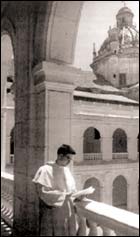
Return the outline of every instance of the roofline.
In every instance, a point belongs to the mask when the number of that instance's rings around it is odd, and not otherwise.
[[[139,107],[139,103],[137,102],[127,102],[114,100],[110,100],[97,98],[85,97],[79,95],[75,95],[73,96],[74,100],[80,100],[92,102],[97,102],[102,103],[103,101],[103,103],[118,104],[118,105],[121,104],[128,106],[132,105],[135,106]]]

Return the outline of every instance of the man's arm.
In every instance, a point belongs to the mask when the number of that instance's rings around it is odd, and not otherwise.
[[[58,207],[62,206],[65,200],[66,196],[67,195],[63,192],[59,190],[53,190],[50,188],[48,188],[39,184],[37,184],[37,189],[40,199],[44,201],[46,204],[51,206]]]

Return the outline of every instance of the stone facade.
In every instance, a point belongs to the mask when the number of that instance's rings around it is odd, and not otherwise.
[[[93,51],[94,57],[93,62],[91,65],[91,67],[98,78],[102,76],[106,80],[116,87],[121,88],[133,85],[139,82],[139,33],[136,28],[133,24],[133,17],[134,15],[129,8],[125,7],[120,9],[116,17],[116,27],[112,28],[110,27],[108,31],[108,37],[103,43],[100,49],[97,54],[94,47],[94,53]]]
[[[100,98],[93,98],[93,93],[83,95],[79,95],[80,91],[75,90],[80,82],[79,86],[85,85],[85,74],[78,70],[72,67],[76,37],[83,2],[80,1],[68,3],[64,1],[41,2],[37,1],[36,3],[31,1],[15,4],[15,2],[3,1],[1,10],[2,22],[2,34],[7,33],[11,38],[14,54],[15,76],[15,137],[14,172],[14,229],[23,235],[34,236],[38,236],[38,200],[32,179],[38,167],[50,160],[54,160],[56,156],[56,149],[62,143],[68,143],[75,147],[77,154],[72,168],[79,188],[92,182],[96,182],[98,192],[99,191],[98,184],[101,188],[100,193],[100,200],[104,202],[112,203],[112,188],[114,184],[114,180],[119,176],[124,176],[127,184],[127,208],[136,212],[137,206],[138,163],[137,154],[138,116],[138,103],[118,96],[117,102],[113,103],[108,97],[103,99],[100,92]],[[94,127],[100,132],[101,138],[101,147],[102,159],[94,161],[84,160],[83,151],[83,133],[90,127]],[[117,160],[112,160],[112,134],[118,128],[122,129],[127,133],[128,154],[127,159]],[[6,126],[5,119],[5,114],[3,112],[2,123]],[[88,86],[93,87],[91,77]],[[5,159],[2,166],[5,167]],[[61,35],[58,29],[61,29]],[[5,134],[4,128],[2,133]]]

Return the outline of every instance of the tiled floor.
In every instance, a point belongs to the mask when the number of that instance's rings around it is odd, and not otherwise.
[[[11,236],[12,234],[12,230],[1,218],[1,236]]]

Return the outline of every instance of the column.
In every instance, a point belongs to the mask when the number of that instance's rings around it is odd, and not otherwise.
[[[128,141],[127,139],[128,145],[127,143],[128,147],[128,159],[133,160],[137,160],[137,153],[138,153],[137,149],[138,151],[137,146],[137,137],[133,137],[135,136],[131,137],[128,137]]]
[[[6,111],[4,111],[4,108],[1,112],[1,171],[3,171],[4,173],[6,166]]]
[[[109,176],[104,178],[104,182],[101,186],[101,202],[111,205],[112,205],[112,186],[111,181],[110,183],[111,178],[107,172],[107,176]]]
[[[106,161],[108,161],[112,160],[112,137],[108,136],[104,136],[103,138],[102,136],[102,140],[101,143],[102,141],[101,145],[102,159]]]
[[[38,101],[37,112],[37,117],[38,123],[37,127],[38,131],[42,131],[43,137],[41,140],[41,143],[45,150],[44,153],[44,162],[51,161],[55,161],[57,154],[57,148],[63,143],[72,145],[72,115],[73,111],[72,109],[73,103],[73,99],[74,81],[78,75],[75,69],[65,65],[58,65],[54,63],[47,62],[43,62],[43,63],[37,66],[34,71],[34,79]],[[44,111],[41,109],[44,108]]]
[[[138,180],[134,178],[132,179],[134,180],[129,181],[127,188],[127,206],[129,211],[137,213],[139,212],[138,196],[139,195],[138,191],[139,193],[138,186]]]
[[[6,164],[10,164],[10,136],[7,136],[6,139]]]

